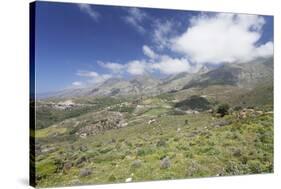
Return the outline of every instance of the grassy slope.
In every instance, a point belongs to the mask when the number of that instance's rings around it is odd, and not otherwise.
[[[247,93],[241,95],[236,98],[234,98],[234,102],[239,105],[242,106],[261,106],[268,105],[272,107],[273,105],[273,84],[260,84],[252,90]]]
[[[110,130],[98,135],[89,137],[85,139],[77,138],[71,142],[68,139],[59,141],[49,142],[48,145],[57,149],[53,152],[38,156],[36,165],[38,173],[42,177],[39,183],[40,187],[79,184],[85,184],[119,182],[124,182],[126,178],[132,177],[134,181],[187,178],[194,177],[224,175],[249,174],[254,173],[269,172],[273,172],[273,120],[272,115],[265,115],[244,120],[219,128],[212,126],[211,123],[216,122],[209,114],[203,114],[196,115],[185,115],[181,116],[169,115],[158,117],[156,123],[149,125],[146,122],[151,118],[142,115],[141,120],[130,123],[128,127],[116,130]],[[74,163],[83,156],[88,160],[80,165],[74,166],[69,170],[65,172],[58,168],[58,161],[70,162]],[[171,167],[167,169],[160,169],[160,160],[167,155],[171,160]],[[90,168],[94,172],[86,177],[79,177],[79,170],[83,168]],[[136,159],[141,160],[141,165],[138,167],[131,166]],[[81,146],[86,146],[88,150],[81,152],[80,150]],[[150,116],[154,116],[156,110],[153,110]],[[189,125],[184,124],[187,118],[189,121]],[[223,119],[236,119],[231,116]],[[132,117],[131,121],[138,118]],[[176,132],[179,127],[181,132]],[[159,114],[164,113],[160,110]]]

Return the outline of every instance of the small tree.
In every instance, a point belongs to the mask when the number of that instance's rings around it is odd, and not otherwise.
[[[229,109],[229,105],[227,104],[220,104],[217,109],[217,114],[218,112],[221,116],[222,117],[223,117],[228,114]]]

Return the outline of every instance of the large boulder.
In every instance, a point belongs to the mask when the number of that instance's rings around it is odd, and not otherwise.
[[[171,167],[171,162],[169,157],[165,157],[165,158],[161,160],[160,164],[160,168],[162,169],[166,169]]]
[[[85,168],[81,169],[79,175],[81,176],[79,177],[84,177],[88,176],[92,174],[92,170],[88,168]]]
[[[141,167],[142,161],[138,159],[136,161],[135,159],[132,163],[131,167],[133,168],[137,168]]]
[[[70,162],[66,162],[63,167],[63,170],[66,171],[70,170],[72,166],[72,163]]]
[[[213,122],[211,125],[215,127],[221,127],[229,125],[232,123],[230,120],[220,120]]]

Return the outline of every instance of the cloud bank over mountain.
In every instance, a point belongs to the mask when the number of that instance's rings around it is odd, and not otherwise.
[[[263,33],[263,28],[266,22],[263,16],[243,14],[221,13],[215,13],[209,14],[201,13],[195,16],[188,17],[184,31],[181,33],[175,32],[178,26],[185,25],[179,21],[173,21],[168,19],[162,20],[158,18],[153,19],[148,13],[141,9],[135,8],[129,8],[126,16],[122,18],[126,24],[128,24],[135,28],[135,31],[152,39],[150,44],[144,44],[140,49],[145,57],[141,59],[134,59],[127,62],[108,62],[101,60],[97,61],[97,64],[108,71],[108,74],[92,74],[91,77],[95,84],[112,77],[121,77],[126,74],[134,76],[138,75],[158,73],[164,75],[171,75],[183,72],[188,72],[192,73],[197,71],[203,66],[208,63],[217,64],[226,63],[245,62],[253,60],[257,58],[269,57],[273,55],[273,42],[269,41],[261,42],[260,40]],[[145,22],[150,22],[151,32],[146,31]],[[77,74],[83,77],[85,77],[85,74]],[[77,81],[73,84],[76,84],[81,81]],[[94,72],[88,71],[89,74]]]

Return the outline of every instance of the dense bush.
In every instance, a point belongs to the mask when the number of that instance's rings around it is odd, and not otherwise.
[[[228,114],[229,108],[230,108],[228,104],[220,104],[217,109],[217,114],[218,112],[221,116],[222,117],[223,117]]]
[[[195,95],[194,95],[189,98],[180,102],[176,103],[175,106],[177,108],[179,108],[183,110],[187,110],[189,109],[201,111],[207,110],[209,109],[211,105],[209,101],[205,98]]]

